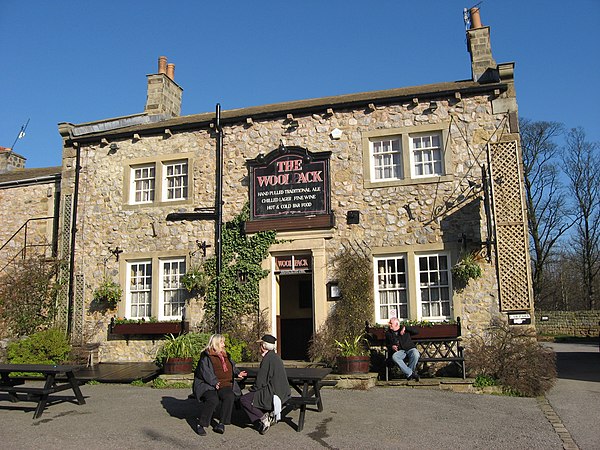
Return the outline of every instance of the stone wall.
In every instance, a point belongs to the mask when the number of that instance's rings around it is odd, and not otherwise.
[[[232,219],[248,200],[248,174],[245,161],[275,150],[283,140],[286,145],[303,147],[312,152],[330,151],[331,208],[335,216],[336,225],[330,238],[325,239],[326,259],[330,262],[345,242],[354,241],[371,253],[388,249],[412,252],[438,250],[451,251],[453,264],[461,251],[460,236],[465,232],[472,243],[482,242],[486,235],[481,196],[455,207],[438,218],[434,211],[467,187],[469,180],[481,181],[480,164],[485,161],[485,149],[488,139],[495,140],[507,132],[503,114],[493,114],[487,96],[476,95],[456,101],[440,100],[435,112],[426,112],[428,103],[416,105],[411,102],[377,107],[374,111],[359,109],[336,110],[333,115],[315,114],[295,117],[300,126],[289,132],[285,117],[224,126],[224,221]],[[185,257],[197,249],[196,241],[213,243],[214,233],[213,221],[165,221],[167,214],[174,212],[191,212],[197,207],[211,207],[214,203],[215,169],[215,138],[207,128],[117,141],[118,151],[110,153],[103,143],[82,143],[75,270],[86,281],[83,288],[85,321],[110,320],[88,312],[93,290],[105,274],[124,283],[123,260],[148,255],[159,257],[163,251]],[[443,181],[373,188],[365,187],[363,152],[363,135],[374,130],[401,129],[435,124],[448,133],[447,151],[451,152],[451,163],[447,170],[449,175]],[[131,164],[152,160],[182,158],[189,159],[190,200],[171,204],[127,205],[128,174]],[[492,264],[482,260],[485,275],[462,290],[454,292],[454,314],[462,317],[466,334],[478,330],[499,314],[495,270]],[[139,340],[139,349],[125,343],[106,342],[106,326],[90,335],[88,340],[106,343],[101,351],[102,360],[146,359],[150,348]],[[63,193],[71,193],[75,151],[66,147],[63,156]],[[346,224],[348,210],[360,210],[360,224]],[[124,251],[118,262],[108,249],[118,247]],[[331,132],[336,128],[342,131],[341,139],[332,139]],[[189,262],[193,264],[202,261],[197,254]],[[198,319],[198,310],[190,319],[194,324]],[[124,315],[124,309],[110,313]],[[410,317],[417,318],[414,308]],[[413,214],[407,214],[406,204]],[[207,257],[215,250],[210,247]]]
[[[535,312],[535,323],[538,334],[549,335],[561,335],[581,337],[598,337],[600,332],[600,310],[588,311],[538,311]],[[547,316],[548,320],[541,320]]]

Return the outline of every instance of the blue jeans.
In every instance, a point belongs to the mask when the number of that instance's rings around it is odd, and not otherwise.
[[[416,348],[412,348],[407,351],[403,350],[399,350],[392,354],[392,360],[396,363],[407,378],[411,376],[413,372],[416,368],[420,355]],[[408,365],[403,361],[408,355]]]

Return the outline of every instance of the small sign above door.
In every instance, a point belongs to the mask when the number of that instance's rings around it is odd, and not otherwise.
[[[284,256],[276,256],[275,259],[276,271],[295,272],[305,272],[311,270],[311,255],[286,255]]]

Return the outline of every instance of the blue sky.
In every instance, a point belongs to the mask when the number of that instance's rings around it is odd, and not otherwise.
[[[156,73],[158,56],[165,55],[175,66],[175,80],[183,89],[182,115],[213,111],[219,102],[224,110],[286,101],[466,79],[471,78],[462,11],[475,3],[453,0],[381,0],[221,1],[178,0],[172,1],[0,0],[0,54],[5,63],[0,74],[0,146],[11,147],[22,126],[30,119],[25,137],[15,144],[15,151],[27,158],[27,168],[52,166],[61,164],[61,141],[57,126],[59,122],[80,123],[143,112],[146,98],[146,74]],[[600,0],[512,0],[484,1],[480,5],[483,24],[491,27],[492,51],[497,63],[514,61],[519,115],[535,120],[560,121],[568,127],[583,126],[590,141],[600,141],[600,89],[596,86],[600,75]]]

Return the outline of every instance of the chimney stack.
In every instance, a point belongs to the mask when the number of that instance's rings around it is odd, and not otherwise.
[[[474,7],[469,10],[471,26],[467,33],[467,46],[471,57],[472,71],[472,79],[481,83],[494,82],[499,80],[497,65],[492,55],[490,33],[490,28],[482,25],[479,8]]]
[[[181,111],[182,88],[174,82],[174,72],[175,64],[167,63],[167,56],[160,56],[158,60],[158,73],[147,75],[148,84],[147,99],[145,109],[145,113],[151,115],[156,115],[161,114],[173,117],[179,116]]]

